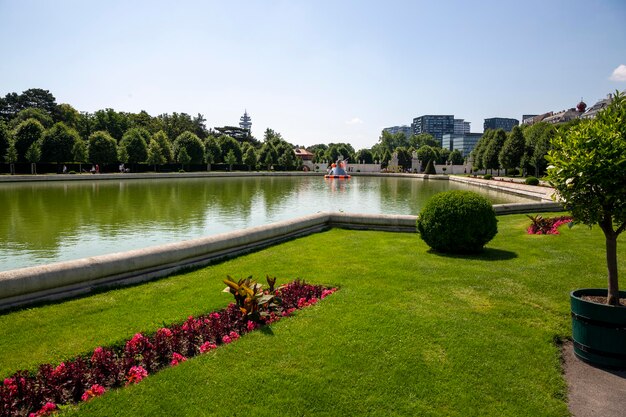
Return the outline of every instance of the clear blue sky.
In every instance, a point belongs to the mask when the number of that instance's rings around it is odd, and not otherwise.
[[[484,117],[514,117],[574,107],[582,96],[589,106],[612,91],[626,87],[626,0],[484,1],[270,1],[92,1],[0,0],[0,95],[35,88],[49,89],[59,103],[69,103],[82,112],[110,107],[120,111],[137,112],[144,109],[152,115],[176,112],[205,115],[208,127],[237,124],[245,108],[251,116],[253,134],[259,138],[269,126],[297,145],[345,141],[357,148],[374,146],[383,127],[410,123],[414,117],[426,114],[451,114],[471,122],[472,132],[481,132]]]

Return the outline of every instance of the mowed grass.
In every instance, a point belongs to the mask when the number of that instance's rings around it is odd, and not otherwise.
[[[140,384],[106,393],[103,397],[67,410],[70,415],[342,416],[347,415],[403,416],[426,415],[562,416],[569,414],[557,340],[570,335],[569,291],[583,287],[606,287],[603,235],[599,229],[562,227],[560,236],[529,236],[524,232],[530,221],[523,215],[499,216],[499,233],[481,256],[445,256],[431,252],[416,234],[346,231],[337,229],[292,241],[202,269],[134,287],[115,290],[88,297],[0,315],[0,378],[22,368],[35,369],[39,363],[55,362],[90,352],[97,346],[120,343],[137,332],[153,332],[161,326],[182,321],[188,316],[224,307],[231,301],[221,280],[228,274],[237,277],[274,275],[283,283],[299,276],[313,283],[338,286],[342,289],[315,306],[235,342],[149,377]],[[624,275],[626,247],[623,237],[618,244],[619,270]]]

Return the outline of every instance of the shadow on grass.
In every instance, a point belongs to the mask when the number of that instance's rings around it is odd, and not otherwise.
[[[464,259],[478,260],[491,261],[504,261],[514,259],[519,256],[514,252],[509,251],[500,249],[490,248],[485,248],[482,252],[478,253],[470,254],[472,253],[464,254],[454,254],[439,252],[431,248],[427,252],[427,253],[447,258]]]
[[[273,330],[272,330],[271,326],[267,325],[260,327],[259,330],[263,335],[268,336],[274,336]]]

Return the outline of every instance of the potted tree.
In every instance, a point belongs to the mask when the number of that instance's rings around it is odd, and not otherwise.
[[[548,152],[548,178],[565,208],[571,212],[575,221],[589,226],[598,225],[604,233],[606,245],[606,258],[608,274],[608,289],[579,289],[571,293],[572,318],[575,355],[593,364],[615,367],[626,367],[626,292],[618,290],[617,238],[626,228],[626,97],[617,92],[609,106],[594,119],[586,120],[566,131],[558,133],[552,141],[553,149]]]

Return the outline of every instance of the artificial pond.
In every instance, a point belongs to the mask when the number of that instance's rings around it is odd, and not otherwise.
[[[74,181],[55,181],[0,184],[0,271],[129,250],[199,237],[276,222],[322,211],[338,211],[374,214],[417,214],[429,197],[439,192],[452,189],[466,189],[471,187],[451,181],[395,177],[354,177],[349,180],[326,180],[317,176],[293,176],[251,177],[223,177],[130,179]],[[495,204],[532,201],[527,198],[499,191],[476,187],[470,188],[488,198]]]

